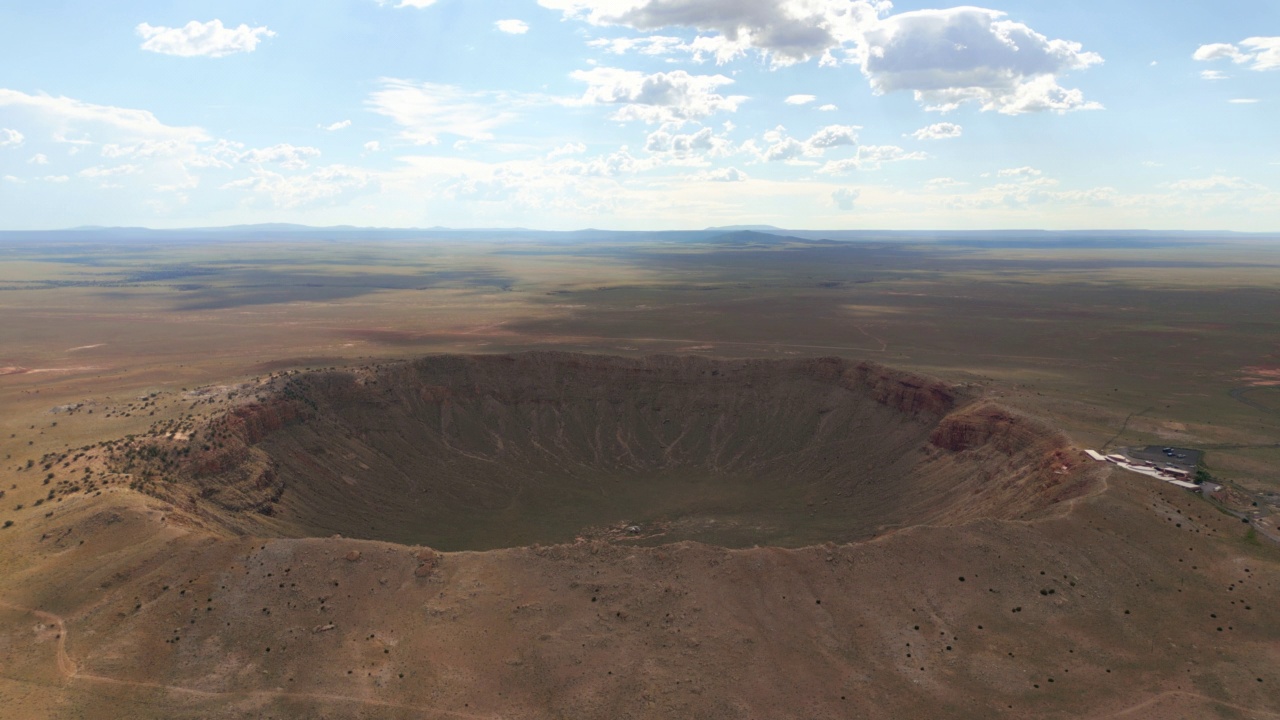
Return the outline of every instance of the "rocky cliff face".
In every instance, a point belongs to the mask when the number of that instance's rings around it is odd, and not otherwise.
[[[1067,439],[1045,424],[1014,412],[1008,408],[992,403],[981,403],[947,416],[938,425],[930,435],[930,442],[939,447],[955,452],[960,452],[974,448],[990,447],[1006,455],[1012,455],[1035,448],[1050,449],[1067,446]]]
[[[291,393],[282,394],[241,405],[207,422],[186,436],[164,434],[116,444],[110,464],[115,471],[132,475],[136,488],[177,505],[198,518],[239,530],[255,528],[253,516],[271,515],[275,504],[285,492],[286,480],[278,471],[278,463],[258,445],[291,424],[305,422],[311,413],[306,403]]]
[[[957,404],[957,391],[939,380],[904,371],[896,370],[871,363],[863,362],[844,372],[845,381],[856,387],[864,387],[875,401],[907,414],[939,417],[951,411]]]
[[[983,517],[1033,517],[1053,510],[1064,501],[1090,493],[1100,487],[1097,470],[1084,464],[1065,436],[1047,424],[994,403],[981,401],[945,416],[930,434],[930,443],[946,452],[947,461],[955,464],[957,477],[965,472],[962,468],[970,468],[975,477],[967,486],[968,497],[957,497],[938,518],[940,522],[963,522]]]

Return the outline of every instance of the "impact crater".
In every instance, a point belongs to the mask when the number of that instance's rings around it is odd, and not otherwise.
[[[272,379],[249,401],[205,421],[190,433],[154,435],[116,444],[113,464],[142,490],[175,504],[205,524],[238,534],[297,537],[335,535],[428,546],[450,551],[565,543],[602,536],[646,545],[691,540],[730,547],[793,546],[860,541],[909,525],[961,523],[981,518],[1026,518],[1050,512],[1059,501],[1087,493],[1094,479],[1063,436],[1039,422],[934,379],[869,363],[842,359],[728,360],[666,356],[631,358],[534,351],[512,355],[440,356],[340,370],[306,372]]]

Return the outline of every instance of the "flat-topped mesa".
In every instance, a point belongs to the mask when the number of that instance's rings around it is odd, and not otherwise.
[[[479,549],[565,541],[622,522],[640,527],[646,543],[690,539],[729,546],[794,545],[862,540],[894,526],[1033,514],[1089,483],[1067,458],[1067,444],[1052,429],[991,404],[975,403],[943,382],[908,372],[835,358],[779,360],[717,360],[659,355],[640,359],[548,352],[509,355],[439,356],[343,371],[319,371],[290,376],[252,403],[233,409],[194,432],[189,440],[155,439],[128,446],[119,469],[136,474],[138,486],[233,532],[371,538],[450,549]]]

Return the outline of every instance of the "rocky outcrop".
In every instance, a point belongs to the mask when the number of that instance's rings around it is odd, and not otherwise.
[[[220,423],[215,423],[215,427],[220,424],[227,433],[239,439],[247,445],[255,445],[272,433],[288,424],[305,419],[306,413],[302,403],[283,397],[275,397],[262,402],[255,402],[232,409],[224,417]]]
[[[1049,426],[994,403],[980,403],[944,417],[930,436],[930,442],[936,446],[955,452],[981,447],[991,447],[1007,456],[1035,448],[1048,449],[1067,446],[1067,439]]]
[[[245,528],[252,526],[252,515],[271,515],[287,484],[274,459],[258,445],[292,423],[305,422],[309,413],[307,404],[290,391],[234,407],[181,439],[170,434],[147,436],[117,443],[109,462],[113,471],[132,475],[134,487],[156,497],[173,503],[216,524]]]
[[[862,362],[844,373],[845,381],[856,387],[865,388],[876,402],[910,415],[923,415],[933,417],[940,417],[951,411],[957,405],[957,394],[954,388],[938,380],[913,373],[887,368],[870,362]]]
[[[946,452],[941,461],[954,465],[954,476],[970,478],[952,498],[939,504],[945,511],[938,514],[937,522],[947,523],[964,522],[983,517],[1032,517],[1058,508],[1063,501],[1087,494],[1099,486],[1097,473],[1083,465],[1063,434],[1045,423],[995,403],[979,402],[958,410],[942,419],[930,434],[930,444]]]

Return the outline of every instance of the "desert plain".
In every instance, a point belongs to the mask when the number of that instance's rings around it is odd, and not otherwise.
[[[267,226],[217,231],[102,231],[0,234],[0,718],[286,718],[1280,718],[1280,253],[1273,238],[1242,235],[1115,233],[822,233],[730,228],[683,233],[325,230]],[[1149,445],[1201,450],[1200,478],[1220,490],[1200,493],[1088,458]]]

